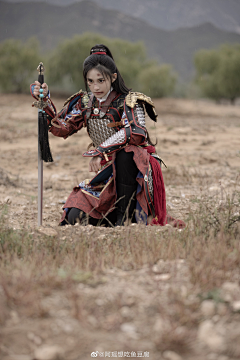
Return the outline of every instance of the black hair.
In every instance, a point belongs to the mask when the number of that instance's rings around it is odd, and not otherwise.
[[[111,52],[108,47],[102,44],[98,44],[91,48],[90,55],[85,60],[83,64],[83,74],[86,90],[88,90],[87,81],[87,73],[94,68],[100,71],[103,76],[111,80],[114,73],[117,73],[117,78],[112,84],[113,89],[117,91],[118,93],[127,94],[130,90],[125,84],[123,79],[115,63]]]

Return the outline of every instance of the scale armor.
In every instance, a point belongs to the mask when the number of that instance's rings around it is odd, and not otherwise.
[[[106,126],[112,121],[110,119],[106,117],[101,119],[93,116],[88,120],[87,125],[88,133],[94,145],[94,147],[98,147],[101,144],[108,140],[112,135],[116,135],[117,134],[114,128],[110,128]]]

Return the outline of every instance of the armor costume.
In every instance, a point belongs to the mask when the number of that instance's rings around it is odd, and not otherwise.
[[[118,152],[133,153],[133,160],[138,170],[136,179],[137,189],[135,206],[138,211],[137,221],[141,220],[147,223],[147,218],[150,214],[155,218],[153,224],[166,225],[166,204],[164,184],[160,166],[161,160],[155,152],[155,148],[147,143],[147,133],[145,121],[145,110],[152,120],[156,121],[157,116],[151,99],[143,94],[131,92],[127,95],[118,93],[112,89],[105,101],[100,103],[94,96],[86,92],[80,91],[72,96],[66,101],[62,110],[57,114],[53,103],[48,97],[44,98],[47,104],[46,110],[49,126],[49,130],[53,135],[65,138],[79,131],[82,127],[86,127],[94,149],[86,151],[82,156],[89,157],[100,156],[102,168],[90,182],[84,181],[74,188],[63,207],[64,211],[61,222],[66,219],[69,208],[77,208],[95,219],[102,219],[113,210],[117,199],[116,188],[116,160]],[[31,84],[32,97],[35,84]]]

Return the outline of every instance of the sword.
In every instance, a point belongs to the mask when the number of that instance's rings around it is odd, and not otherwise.
[[[44,96],[42,87],[40,90],[39,100],[37,101],[38,113],[38,226],[42,226],[42,220],[43,198],[43,161],[48,162],[53,162],[53,161],[49,145],[48,134],[48,126],[46,114],[44,109],[47,105],[45,101],[43,101]],[[39,73],[38,80],[41,85],[44,83],[44,73],[45,69],[41,61],[37,69]]]

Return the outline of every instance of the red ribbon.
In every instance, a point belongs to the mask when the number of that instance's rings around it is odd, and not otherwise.
[[[102,55],[106,55],[106,52],[95,52],[93,53],[92,54],[92,55],[97,54]]]

